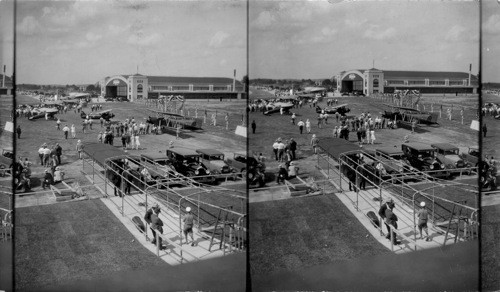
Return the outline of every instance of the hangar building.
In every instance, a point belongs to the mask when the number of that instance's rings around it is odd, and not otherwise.
[[[245,98],[244,85],[240,82],[233,78],[213,77],[184,77],[162,76],[149,76],[138,74],[132,75],[118,75],[107,77],[100,81],[101,95],[105,97],[118,98],[125,98],[132,101],[149,98],[157,98],[161,95],[181,95],[186,99],[217,99],[221,98],[226,99],[238,99]]]
[[[368,95],[375,93],[394,93],[395,90],[418,90],[422,93],[477,93],[478,87],[478,78],[470,73],[460,72],[412,71],[389,71],[373,68],[369,69],[354,69],[341,72],[334,77],[337,81],[337,88],[339,92],[349,92],[358,91]]]

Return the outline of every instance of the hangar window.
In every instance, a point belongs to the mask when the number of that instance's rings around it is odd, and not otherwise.
[[[408,84],[411,85],[425,85],[425,80],[412,80],[408,81]]]
[[[373,87],[379,87],[379,80],[378,79],[374,79],[373,82]]]
[[[142,93],[143,91],[143,86],[144,85],[141,84],[137,85],[137,91],[138,93]]]
[[[438,80],[436,81],[431,81],[430,80],[429,85],[433,86],[431,85],[437,86],[441,85],[445,85],[445,81],[443,79],[442,81]]]

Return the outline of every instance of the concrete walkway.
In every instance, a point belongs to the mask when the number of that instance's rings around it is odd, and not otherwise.
[[[160,218],[164,223],[162,236],[164,245],[167,249],[158,251],[160,258],[170,265],[174,265],[182,263],[191,262],[222,256],[235,250],[228,245],[223,244],[221,249],[219,249],[220,241],[215,238],[210,252],[209,250],[210,240],[210,236],[202,233],[195,228],[194,233],[195,246],[181,244],[180,222],[178,213],[151,196],[148,196],[148,208],[157,203],[161,209]],[[100,177],[95,176],[96,187],[105,197],[101,199],[102,201],[144,247],[157,255],[157,249],[135,225],[131,219],[137,215],[145,224],[143,218],[146,212],[146,206],[140,206],[145,203],[145,197],[141,194],[132,192],[132,195],[122,198],[114,195],[114,189],[110,182],[105,188],[104,181],[100,182]],[[151,239],[153,235],[147,226],[147,236]],[[120,212],[123,205],[123,213]],[[90,176],[86,177],[92,181]],[[182,241],[185,242],[183,237]]]
[[[412,209],[405,204],[396,196],[385,190],[382,191],[382,200],[392,197],[396,205],[394,212],[398,218],[398,234],[397,238],[401,241],[400,245],[391,246],[391,242],[385,238],[385,234],[381,234],[379,229],[375,228],[366,215],[369,211],[373,211],[378,216],[378,211],[381,203],[373,198],[380,198],[380,191],[373,188],[356,192],[348,190],[348,180],[342,179],[342,188],[333,180],[332,184],[343,192],[334,193],[363,225],[372,236],[382,244],[396,253],[403,253],[418,250],[440,247],[443,246],[445,238],[444,231],[433,226],[432,222],[429,222],[429,236],[432,241],[427,241],[418,239],[415,241],[419,236],[418,228],[414,227],[413,220],[414,213]],[[454,243],[454,235],[450,233],[446,242],[447,245]],[[381,222],[383,233],[387,232],[385,225]],[[456,225],[452,225],[452,231]]]

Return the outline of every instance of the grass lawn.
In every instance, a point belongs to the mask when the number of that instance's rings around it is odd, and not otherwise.
[[[369,256],[390,253],[390,251],[368,234],[366,230],[343,204],[333,194],[313,197],[298,198],[257,203],[251,203],[249,207],[250,237],[250,266],[252,275],[263,275],[274,272],[283,271],[297,271],[305,268],[322,264],[336,262]]]
[[[496,291],[500,290],[500,279],[499,275],[500,267],[500,205],[494,205],[492,206],[482,207],[482,215],[481,220],[482,224],[481,235],[481,265],[482,289],[485,291]]]
[[[31,290],[68,281],[85,280],[101,277],[109,273],[118,271],[137,270],[153,266],[164,266],[168,265],[143,247],[140,243],[136,242],[131,234],[100,200],[85,201],[21,208],[16,210],[15,245],[15,281],[16,289],[25,290]]]

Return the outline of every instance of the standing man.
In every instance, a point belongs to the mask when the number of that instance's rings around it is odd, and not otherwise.
[[[252,132],[252,134],[255,134],[256,128],[256,124],[254,119],[251,124]]]
[[[303,120],[300,120],[297,124],[299,127],[299,131],[301,135],[303,132],[304,124]]]
[[[65,139],[68,139],[68,135],[70,130],[68,126],[69,125],[65,125],[62,130],[63,130],[64,135]]]
[[[62,151],[62,147],[58,144],[60,143],[56,143],[55,149],[56,153],[57,161],[58,161],[58,165],[63,163],[61,161]]]
[[[46,144],[44,143],[39,149],[38,151],[40,160],[40,163],[43,167],[44,163],[43,157],[44,153],[44,149],[46,148]]]
[[[273,145],[273,151],[275,155],[275,160],[278,161],[278,146],[279,148],[278,144],[279,146],[278,140],[276,140]]]
[[[56,125],[57,130],[61,130],[60,126],[61,122],[59,118],[58,118],[56,122],[57,127]]]
[[[126,195],[130,195],[131,187],[131,182],[130,184],[131,176],[128,166],[125,166],[125,169],[122,174],[124,181],[124,194]]]
[[[291,152],[292,156],[292,160],[296,160],[296,153],[297,147],[297,143],[292,137],[290,140],[290,146],[289,148]]]
[[[20,140],[22,130],[21,129],[20,125],[17,125],[16,130],[18,140],[19,138]]]
[[[151,229],[153,233],[154,238],[152,242],[154,244],[156,244],[156,232],[158,232],[163,235],[163,230],[162,226],[164,225],[161,219],[159,217],[160,209],[159,207],[152,210],[155,211],[151,215],[151,224],[152,228]],[[160,250],[164,248],[162,244],[162,239],[159,235],[158,238],[158,245]]]
[[[387,225],[391,226],[395,229],[397,229],[397,223],[398,219],[396,215],[393,212],[394,205],[390,205],[385,211],[385,217],[386,217],[385,221],[387,224]],[[393,238],[392,239],[393,244],[397,245],[401,242],[397,240],[397,236],[395,232],[393,230],[392,232],[392,236],[388,237],[390,238],[389,239]]]
[[[422,228],[425,232],[426,236],[426,241],[430,241],[428,230],[427,221],[428,223],[428,212],[426,209],[425,204],[426,206],[425,202],[422,201],[420,204],[421,208],[418,212],[417,214],[418,220],[418,227],[420,235],[420,239],[423,239],[422,234]]]
[[[386,210],[391,207],[393,208],[394,207],[394,203],[392,198],[390,198],[381,206],[378,213],[385,225],[387,229],[387,232],[386,239],[390,239],[390,228],[386,222]]]
[[[74,124],[72,124],[71,129],[72,138],[75,139],[76,137],[76,126],[75,128]]]
[[[483,137],[486,137],[487,129],[487,127],[485,123],[483,123],[482,127]]]
[[[155,244],[156,240],[155,231],[154,231],[151,218],[154,212],[154,210],[159,209],[159,208],[158,204],[156,204],[154,205],[146,211],[146,213],[144,217],[144,219],[149,226],[151,231],[153,235],[152,243]],[[147,236],[147,231],[145,231],[146,233]]]
[[[191,212],[191,208],[187,206],[186,210],[187,214],[185,216],[183,220],[184,224],[184,228],[183,230],[185,238],[186,244],[190,243],[189,242],[188,238],[188,234],[190,234],[191,240],[192,241],[191,246],[193,246],[195,245],[194,241],[193,230],[194,221],[194,217]]]

